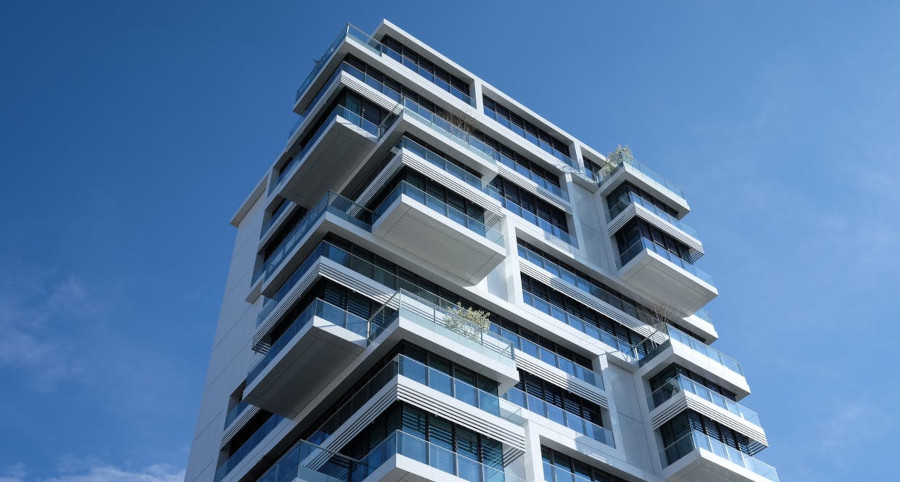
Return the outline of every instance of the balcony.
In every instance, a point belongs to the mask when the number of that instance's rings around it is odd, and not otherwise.
[[[503,457],[498,454],[496,460],[485,464],[465,455],[434,444],[409,433],[397,430],[362,458],[359,470],[351,476],[352,480],[423,481],[500,481],[523,482],[524,468],[521,464],[521,459],[517,459],[510,464],[504,465]]]
[[[680,217],[688,213],[690,209],[683,190],[646,166],[635,160],[626,158],[623,162],[611,170],[608,174],[600,176],[600,193],[605,196],[611,193],[613,189],[626,180],[651,193],[655,194],[657,198],[662,200],[675,209]]]
[[[663,468],[663,476],[666,480],[677,481],[712,482],[724,481],[729,482],[746,482],[779,481],[775,468],[749,455],[697,431],[692,431],[662,450],[659,455]]]
[[[578,247],[577,238],[559,227],[540,217],[529,210],[523,208],[511,200],[504,197],[500,198],[502,206],[517,216],[540,228],[544,234],[543,239],[551,243],[564,249],[570,250]]]
[[[573,362],[573,361],[547,349],[506,329],[496,325],[492,325],[491,331],[510,341],[516,349],[535,359],[560,370],[570,376],[602,390],[605,390],[603,379],[599,373],[595,373],[592,369]]]
[[[403,150],[421,159],[424,159],[430,166],[435,167],[448,174],[456,181],[462,181],[465,187],[455,189],[458,193],[469,195],[471,191],[467,188],[477,191],[471,195],[478,196],[485,196],[491,200],[484,199],[486,202],[496,204],[499,195],[493,187],[488,184],[484,183],[480,177],[464,169],[433,150],[413,140],[408,137],[404,136],[396,143],[395,148]]]
[[[379,57],[390,58],[395,60],[458,99],[468,105],[473,105],[472,97],[416,65],[404,60],[399,53],[383,44],[353,25],[347,24],[315,63],[314,67],[298,89],[295,98],[298,104],[295,110],[299,112],[304,111],[315,102],[305,102],[322,82],[318,78],[323,68],[330,63],[336,52],[346,51],[345,40],[349,40],[354,44]]]
[[[486,464],[464,455],[426,441],[412,434],[398,430],[391,433],[359,461],[303,440],[294,446],[265,473],[259,478],[258,482],[292,482],[296,480],[316,482],[360,482],[365,480],[378,481],[427,481],[436,480],[459,481],[500,481],[523,482],[524,467],[519,460],[505,466],[499,455],[496,461]]]
[[[750,409],[717,393],[689,378],[681,375],[669,380],[646,398],[654,428],[658,427],[667,421],[674,415],[688,409],[702,414],[751,438],[750,452],[754,454],[767,447],[768,443],[757,413]]]
[[[357,472],[361,462],[333,451],[328,450],[305,440],[301,441],[295,445],[274,464],[259,478],[257,482],[293,482],[297,480],[315,482],[333,482],[338,481],[357,482],[357,478],[351,479],[349,474]]]
[[[500,392],[513,386],[519,381],[512,344],[507,340],[500,338],[469,321],[461,312],[461,306],[431,295],[428,300],[401,288],[370,318],[370,323],[382,327],[393,337],[407,339],[427,350],[474,370],[500,383]],[[395,322],[397,330],[392,330]],[[402,336],[397,336],[398,330]]]
[[[293,416],[350,363],[365,347],[369,338],[379,332],[379,327],[374,327],[366,320],[320,299],[316,299],[297,316],[271,345],[263,356],[250,370],[247,377],[246,401],[270,411],[286,416]]]
[[[677,363],[712,379],[740,396],[747,396],[750,392],[741,365],[737,360],[669,325],[665,325],[664,329],[652,335],[650,339],[641,344],[642,352],[646,353],[639,361],[641,376],[651,376],[655,372],[672,363]],[[647,344],[652,338],[652,346]]]
[[[651,299],[659,299],[677,311],[685,313],[693,313],[718,295],[710,276],[690,263],[644,237],[640,237],[633,244],[623,251],[617,259],[618,272],[622,279],[635,289]]]
[[[378,414],[368,409],[374,406],[384,407],[397,399],[418,406],[424,406],[434,412],[436,407],[442,408],[438,412],[444,417],[482,431],[501,441],[515,439],[516,445],[524,446],[524,434],[521,430],[522,423],[521,410],[509,411],[502,407],[497,396],[403,355],[398,355],[391,360],[311,434],[308,441],[325,446],[339,445],[356,434],[346,432],[361,427],[359,417],[373,417]],[[460,411],[459,404],[452,404],[440,398],[444,395],[462,403],[465,409]],[[423,404],[423,396],[429,401]],[[422,389],[426,386],[434,391]],[[382,390],[390,385],[390,389]]]
[[[634,193],[630,192],[625,196],[619,199],[614,205],[610,206],[606,217],[609,228],[609,232],[611,236],[623,225],[634,216],[644,219],[685,244],[702,255],[703,249],[696,229],[657,206]]]
[[[558,406],[546,402],[517,388],[513,388],[504,393],[503,398],[516,405],[576,432],[576,433],[613,448],[616,448],[612,431],[583,418]]]
[[[502,234],[495,218],[487,225],[407,183],[402,181],[375,210],[372,233],[437,266],[445,271],[474,284],[478,282],[503,261],[506,253],[502,243]]]
[[[236,467],[264,440],[286,419],[272,413],[237,449],[232,452],[230,456],[226,459],[217,467],[214,477],[215,482],[219,482],[224,478]]]
[[[294,250],[302,245],[317,224],[327,214],[333,215],[367,231],[371,230],[371,212],[350,200],[330,190],[318,201],[292,229],[265,261],[255,274],[253,280],[254,284],[261,277],[266,280],[275,279],[274,274],[281,271],[280,267],[287,260],[293,257]],[[266,301],[257,321],[257,326],[267,316],[269,312],[285,294],[286,290],[290,288],[291,283],[285,282],[275,295]]]
[[[369,151],[392,124],[396,116],[388,116],[381,124],[377,125],[344,107],[338,104],[328,115],[296,155],[281,168],[276,177],[270,181],[269,194],[279,193],[284,197],[301,205],[309,205],[319,199],[330,186],[337,185],[347,172],[352,172],[365,153]]]

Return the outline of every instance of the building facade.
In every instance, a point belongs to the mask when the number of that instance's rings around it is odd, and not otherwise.
[[[740,364],[711,346],[718,334],[702,307],[718,294],[711,278],[693,265],[704,251],[696,232],[681,220],[690,209],[682,190],[627,155],[608,159],[386,20],[370,35],[350,26],[343,28],[298,90],[293,110],[300,116],[283,151],[232,219],[237,235],[186,476],[187,481],[395,480],[546,481],[778,480],[775,470],[754,456],[768,444],[757,414],[740,402],[751,393]]]

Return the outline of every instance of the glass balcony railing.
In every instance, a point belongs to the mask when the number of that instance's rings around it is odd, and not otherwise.
[[[523,422],[520,409],[513,412],[500,408],[499,397],[403,355],[398,355],[391,360],[339,408],[320,426],[310,435],[309,440],[317,444],[323,443],[356,413],[385,386],[398,375],[400,375],[427,386],[476,408],[521,426]]]
[[[499,158],[499,162],[513,170],[520,175],[534,182],[540,187],[558,197],[566,201],[570,199],[567,193],[561,189],[561,187],[542,177],[536,174],[507,156],[501,154]]]
[[[738,403],[682,375],[678,375],[668,381],[648,396],[647,400],[649,409],[653,410],[681,391],[689,392],[755,425],[761,426],[758,414]]]
[[[769,480],[777,482],[779,479],[775,468],[745,453],[718,440],[713,439],[707,435],[697,431],[692,431],[660,451],[660,459],[665,468],[695,450],[702,450],[734,463],[759,475]]]
[[[374,219],[378,220],[400,195],[405,195],[424,205],[430,209],[486,239],[498,245],[502,245],[502,234],[499,230],[491,229],[493,225],[489,226],[449,205],[445,202],[403,181],[396,187],[374,211]]]
[[[652,203],[633,193],[629,193],[617,202],[617,203],[610,207],[607,213],[607,222],[611,221],[631,204],[639,205],[643,207],[669,223],[683,231],[689,235],[697,239],[699,238],[698,232],[694,228],[673,216]]]
[[[388,116],[381,125],[376,124],[358,115],[342,105],[337,105],[327,117],[322,122],[315,132],[308,139],[301,150],[281,169],[276,181],[272,186],[272,190],[283,182],[301,163],[310,150],[317,142],[334,120],[339,117],[361,128],[374,136],[379,137],[390,125],[389,121],[393,121],[393,116]]]
[[[503,398],[517,405],[588,437],[611,447],[616,447],[612,431],[585,419],[556,405],[552,404],[532,395],[528,394],[517,388],[512,388],[504,394]]]
[[[421,122],[431,127],[438,133],[448,138],[491,164],[495,165],[499,156],[499,152],[454,124],[408,98],[405,97],[401,100],[404,107],[404,112],[408,113]]]
[[[521,411],[509,412],[501,408],[498,396],[483,390],[434,368],[424,364],[406,356],[401,355],[396,358],[399,374],[436,390],[440,392],[493,415],[503,418],[517,425],[522,426]]]
[[[625,169],[642,174],[663,187],[679,198],[686,199],[683,190],[652,170],[646,166],[632,159],[627,159],[611,170],[600,179],[600,185],[621,169]]]
[[[253,282],[262,274],[266,278],[270,277],[281,264],[289,253],[305,238],[309,231],[322,217],[326,212],[333,214],[366,230],[371,230],[372,215],[370,211],[348,199],[330,190],[318,201],[292,229],[265,261],[254,277]],[[274,297],[265,302],[257,321],[258,325],[267,316],[269,312],[281,299],[289,288],[287,281]]]
[[[251,405],[246,401],[243,400],[233,406],[226,414],[225,422],[223,427],[228,427],[233,421],[247,409]]]
[[[706,310],[704,309],[700,309],[695,312],[694,315],[710,323],[712,323],[713,322],[711,314]]]
[[[413,153],[437,167],[469,185],[481,191],[486,192],[485,186],[480,177],[467,171],[430,149],[413,140],[405,136],[400,139],[395,147],[405,149]]]
[[[713,285],[713,280],[711,276],[665,248],[642,236],[641,236],[626,249],[621,253],[617,260],[617,264],[619,269],[625,266],[630,261],[643,251],[651,251],[661,256],[670,263],[709,284]]]
[[[345,310],[320,299],[316,299],[294,319],[287,328],[270,347],[267,353],[252,367],[247,376],[248,385],[267,367],[288,344],[297,333],[307,326],[314,316],[327,320],[337,326],[342,327],[367,339],[370,337],[372,331],[379,331],[377,327],[370,326],[367,319],[351,314]]]
[[[468,348],[484,356],[508,365],[515,365],[512,344],[507,340],[499,338],[467,319],[460,313],[463,309],[461,306],[436,297],[426,299],[402,289],[394,294],[373,316],[369,321],[380,326],[389,326],[391,322],[399,317],[417,324],[443,337]]]
[[[665,325],[665,329],[658,334],[669,338],[659,345],[640,360],[640,364],[643,365],[670,345],[673,341],[681,344],[719,364],[730,370],[743,376],[744,374],[741,364],[733,358],[722,353],[718,350],[687,334],[670,325]]]
[[[217,468],[214,476],[216,482],[220,481],[244,459],[264,438],[270,434],[279,423],[285,419],[280,416],[272,414],[243,444],[228,457],[222,465]]]
[[[340,45],[346,38],[350,38],[358,42],[379,56],[384,55],[396,60],[439,87],[471,106],[472,100],[470,96],[456,87],[451,85],[419,66],[404,59],[401,54],[383,44],[356,27],[348,24],[331,44],[322,56],[316,62],[314,67],[297,91],[295,99],[299,99],[331,57],[333,53],[339,49]]]
[[[296,480],[319,480],[335,482],[360,482],[361,479],[351,478],[350,476],[359,472],[359,468],[362,463],[354,459],[326,449],[302,439],[290,449],[257,480],[257,482],[292,482]]]
[[[483,463],[464,454],[442,447],[411,434],[398,430],[390,435],[361,459],[361,463],[351,478],[355,481],[365,479],[376,469],[396,455],[404,456],[465,480],[476,482],[524,482],[523,478],[513,475],[516,471],[511,465],[504,467],[502,454],[497,452],[494,462]],[[523,466],[519,473],[525,471]]]
[[[635,347],[628,342],[623,340],[591,323],[583,320],[561,309],[526,291],[523,291],[523,296],[525,303],[594,338],[601,341],[619,352],[627,361],[632,362],[636,361],[638,357],[638,353]]]
[[[260,238],[264,237],[275,224],[279,219],[284,212],[288,210],[293,204],[292,202],[285,200],[281,204],[271,215],[269,219],[265,224],[261,232]]]
[[[516,349],[534,357],[552,366],[557,368],[574,377],[602,389],[605,389],[604,383],[602,377],[587,367],[581,365],[525,338],[511,331],[496,325],[492,324],[491,329],[492,332],[506,339],[511,341]]]
[[[578,247],[577,239],[567,232],[552,224],[548,221],[525,209],[506,197],[500,199],[502,206],[528,222],[539,227],[545,232],[551,236],[560,240],[565,243],[574,247]]]
[[[639,314],[637,305],[629,299],[625,299],[618,294],[611,292],[602,286],[562,266],[558,263],[522,245],[518,245],[519,258],[523,258],[556,276],[580,290],[597,298],[609,304],[615,308],[639,320],[642,318]]]
[[[511,130],[518,135],[522,137],[564,163],[575,170],[579,170],[577,161],[561,151],[555,148],[549,143],[530,132],[512,122],[507,118],[498,114],[493,110],[485,106],[484,113],[490,118],[495,120],[503,126]]]

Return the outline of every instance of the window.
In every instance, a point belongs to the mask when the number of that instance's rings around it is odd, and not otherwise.
[[[502,125],[512,130],[517,134],[549,153],[557,157],[563,156],[569,159],[569,149],[567,143],[555,137],[514,113],[488,97],[484,95],[484,108],[485,114],[494,119]]]
[[[386,47],[385,52],[388,56],[401,63],[408,68],[416,72],[421,76],[464,101],[470,103],[468,83],[448,72],[391,37],[386,35],[380,40]]]

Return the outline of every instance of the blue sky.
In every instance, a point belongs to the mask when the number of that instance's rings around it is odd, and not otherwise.
[[[591,2],[445,2],[440,6],[378,2],[305,7],[299,2],[106,2],[3,2],[0,7],[0,437],[0,482],[108,480],[157,482],[182,479],[234,236],[228,220],[283,146],[294,117],[290,110],[295,89],[345,21],[371,31],[383,17],[391,20],[600,151],[630,143],[637,157],[685,189],[694,211],[686,220],[699,230],[708,254],[698,265],[715,276],[721,295],[709,305],[722,339],[715,346],[742,361],[754,393],[744,403],[759,412],[772,444],[760,457],[776,466],[783,480],[881,480],[893,478],[900,391],[893,331],[900,318],[900,241],[900,4],[893,2]]]

